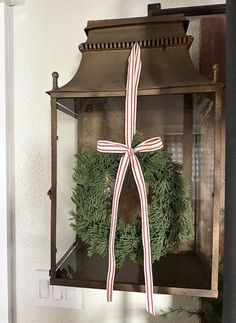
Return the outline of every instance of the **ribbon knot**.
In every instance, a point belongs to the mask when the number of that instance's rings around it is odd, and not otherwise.
[[[128,154],[129,158],[132,158],[134,154],[134,151],[132,147],[128,148]]]
[[[114,282],[116,262],[115,259],[115,237],[119,200],[126,172],[130,161],[132,171],[138,190],[141,208],[142,232],[142,237],[144,257],[144,270],[145,286],[147,298],[147,311],[154,315],[155,315],[153,300],[153,284],[152,267],[150,241],[148,214],[148,208],[146,188],[142,170],[138,159],[136,155],[137,152],[149,152],[157,150],[163,147],[161,138],[157,137],[149,139],[141,143],[133,149],[131,146],[136,129],[137,90],[141,69],[140,48],[137,42],[132,48],[128,63],[128,69],[126,90],[125,113],[125,144],[108,141],[100,140],[97,143],[97,151],[105,153],[120,153],[124,154],[120,161],[115,182],[113,195],[111,221],[109,241],[108,263],[109,261],[106,288],[107,286],[107,297],[108,301],[112,301],[112,294]]]

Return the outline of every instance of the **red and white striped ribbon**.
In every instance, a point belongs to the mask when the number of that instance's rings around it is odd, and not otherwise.
[[[140,199],[141,208],[142,230],[142,237],[144,256],[144,270],[145,284],[147,299],[147,311],[154,315],[155,315],[153,299],[153,280],[149,228],[147,194],[145,183],[141,167],[138,159],[135,153],[140,152],[151,152],[162,148],[163,146],[161,138],[157,137],[147,140],[141,143],[133,149],[132,146],[133,137],[136,131],[136,121],[137,99],[138,84],[141,70],[140,49],[138,43],[135,43],[132,48],[128,63],[128,69],[126,90],[125,113],[125,144],[102,140],[97,141],[97,151],[104,153],[123,153],[124,155],[121,159],[118,169],[114,189],[113,197],[111,221],[109,243],[109,262],[107,278],[107,300],[112,302],[112,295],[114,282],[116,262],[115,259],[115,239],[117,220],[117,216],[120,196],[127,168],[130,162],[134,178],[137,186]]]

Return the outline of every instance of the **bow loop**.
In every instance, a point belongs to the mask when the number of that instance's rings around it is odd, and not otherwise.
[[[104,153],[126,153],[128,151],[128,147],[124,144],[110,141],[100,140],[97,143],[97,151]]]
[[[135,147],[134,150],[135,154],[137,152],[150,152],[158,150],[162,148],[163,148],[163,144],[161,138],[159,137],[156,137],[146,140]]]

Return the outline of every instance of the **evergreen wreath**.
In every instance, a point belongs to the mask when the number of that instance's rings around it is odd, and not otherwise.
[[[137,153],[143,172],[145,181],[150,187],[151,195],[151,199],[149,207],[149,218],[152,261],[158,260],[163,256],[171,249],[177,251],[178,247],[184,242],[194,237],[194,227],[191,218],[192,213],[188,185],[183,173],[183,169],[181,164],[172,160],[170,152],[164,149],[154,152]],[[110,221],[112,205],[112,196],[109,184],[115,180],[119,164],[122,154],[105,154],[88,150],[84,150],[76,155],[76,165],[73,176],[76,186],[73,191],[72,200],[76,206],[76,211],[71,211],[72,221],[71,225],[81,240],[87,244],[89,257],[96,253],[103,256],[107,255],[110,226]],[[118,216],[115,245],[115,254],[117,267],[121,267],[126,257],[128,257],[135,262],[141,263],[143,259],[142,237],[141,230],[141,219],[137,214],[134,224],[124,223]],[[143,141],[142,134],[139,133],[134,136],[133,147]]]

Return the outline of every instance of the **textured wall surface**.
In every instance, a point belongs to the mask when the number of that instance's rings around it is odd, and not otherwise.
[[[14,9],[14,74],[15,146],[15,203],[16,273],[15,292],[16,296],[15,317],[15,323],[73,323],[77,322],[86,323],[100,322],[107,323],[136,323],[161,322],[161,319],[152,319],[145,313],[145,296],[141,294],[116,292],[113,304],[107,304],[105,300],[105,291],[84,290],[83,295],[84,308],[80,311],[38,307],[34,305],[33,288],[33,274],[36,269],[49,269],[50,247],[50,201],[46,194],[50,186],[50,120],[49,97],[44,93],[51,88],[51,73],[55,70],[60,73],[59,83],[63,84],[71,79],[79,65],[80,55],[77,46],[86,39],[83,29],[86,25],[87,20],[95,19],[140,16],[146,15],[147,9],[147,4],[156,1],[146,0],[135,1],[109,0],[100,1],[92,0],[26,0],[22,0]],[[163,296],[156,296],[158,307],[164,307],[173,304],[189,304],[196,307],[199,301],[190,298]],[[162,1],[163,7],[216,3],[215,0],[201,1]],[[190,319],[178,318],[168,322],[190,322]],[[191,322],[198,322],[192,318]]]

